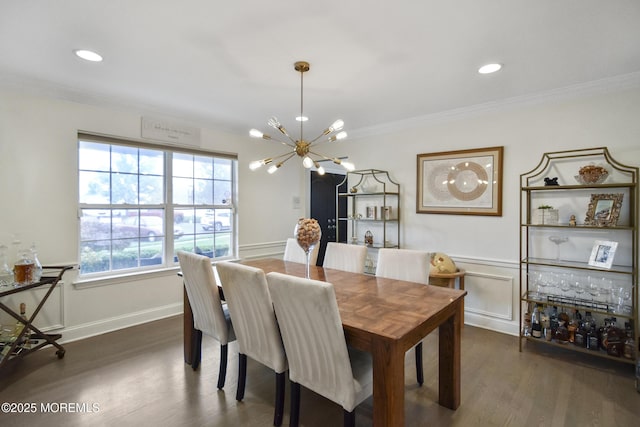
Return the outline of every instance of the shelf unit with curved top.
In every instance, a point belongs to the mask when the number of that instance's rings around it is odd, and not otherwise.
[[[600,325],[604,318],[616,317],[618,327],[624,329],[624,323],[629,322],[633,329],[637,358],[638,327],[638,168],[622,164],[613,158],[606,147],[544,153],[537,167],[520,176],[520,303],[522,312],[520,316],[520,352],[524,342],[533,341],[558,346],[579,352],[628,363],[635,363],[635,359],[613,356],[603,350],[589,349],[570,343],[557,343],[555,339],[535,338],[526,334],[523,313],[533,311],[534,306],[553,307],[566,311],[589,311]],[[595,183],[586,183],[579,175],[580,168],[591,165],[600,166],[608,172],[606,179],[600,179]],[[594,261],[594,253],[600,242],[613,252],[613,262],[604,267]],[[550,223],[540,222],[534,211],[544,206],[558,210],[557,218]],[[593,214],[599,207],[594,200],[616,200],[621,196],[622,203],[615,206],[608,205],[602,217]],[[619,299],[623,294],[629,298]]]
[[[377,256],[374,251],[381,248],[400,248],[400,185],[392,180],[387,171],[375,169],[365,169],[348,172],[342,182],[337,185],[336,216],[340,224],[337,228],[336,241],[340,242],[367,246],[369,253],[366,270],[372,273],[375,269],[374,263]],[[340,187],[345,188],[346,183],[347,192],[340,192]],[[367,241],[367,232],[369,232],[372,240]]]

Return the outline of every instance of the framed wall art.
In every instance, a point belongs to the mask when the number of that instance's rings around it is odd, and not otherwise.
[[[612,266],[615,253],[618,243],[613,241],[605,241],[597,240],[593,246],[588,265],[595,267],[610,269]]]
[[[609,226],[613,227],[617,225],[624,194],[622,193],[618,193],[614,194],[592,194],[584,223],[586,225],[605,226]]]
[[[417,156],[417,199],[416,213],[478,215],[502,216],[502,168],[503,146],[486,148],[419,154]]]

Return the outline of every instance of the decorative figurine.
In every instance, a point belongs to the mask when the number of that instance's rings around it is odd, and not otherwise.
[[[365,245],[370,246],[374,245],[373,244],[373,233],[372,235],[371,231],[367,230],[365,234],[364,239]]]
[[[571,226],[576,226],[576,217],[575,215],[571,215],[570,217],[569,224]]]
[[[544,178],[545,186],[558,186],[558,177],[551,178],[547,177]]]

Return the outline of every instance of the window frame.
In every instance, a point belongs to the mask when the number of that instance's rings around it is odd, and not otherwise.
[[[188,234],[193,236],[195,248],[197,244],[196,237],[210,234],[215,243],[217,233],[228,233],[228,253],[223,256],[216,256],[214,247],[211,256],[211,262],[237,258],[238,250],[238,212],[237,208],[238,192],[238,158],[237,154],[169,144],[162,144],[129,138],[120,138],[80,131],[77,135],[76,153],[78,157],[76,169],[77,173],[76,198],[78,215],[77,228],[77,254],[80,266],[82,262],[82,253],[83,247],[81,215],[84,209],[109,209],[111,219],[113,211],[132,209],[160,209],[164,211],[163,262],[159,264],[120,269],[113,269],[113,249],[109,255],[109,269],[105,271],[90,272],[83,274],[81,269],[78,278],[80,282],[100,282],[121,277],[144,275],[180,268],[174,249],[176,240],[173,232],[174,210],[194,210],[194,229]],[[82,171],[80,163],[80,148],[81,142],[95,143],[162,151],[164,160],[162,174],[164,203],[156,204],[141,204],[139,199],[137,204],[99,203],[81,203],[80,175]],[[224,204],[215,204],[216,200],[211,200],[211,204],[197,204],[195,199],[188,203],[173,203],[173,182],[175,178],[173,171],[173,157],[176,153],[209,158],[214,164],[216,159],[230,160],[230,200]],[[196,213],[210,209],[220,209],[229,210],[230,220],[230,229],[223,232],[212,230],[208,234],[196,228]],[[113,243],[116,238],[110,233],[109,241]],[[139,245],[143,238],[139,236],[135,239]],[[109,187],[109,195],[112,195],[113,187]],[[109,174],[114,172],[110,164]],[[142,174],[138,171],[138,177]]]

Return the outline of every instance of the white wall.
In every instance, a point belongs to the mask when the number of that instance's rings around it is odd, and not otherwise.
[[[543,104],[531,105],[514,105],[510,108],[476,113],[460,114],[437,123],[421,124],[416,121],[412,122],[413,128],[349,141],[349,151],[358,168],[377,168],[389,170],[393,179],[402,184],[401,245],[408,248],[445,252],[454,258],[459,266],[467,270],[466,287],[469,292],[465,302],[466,322],[514,334],[518,334],[519,249],[519,175],[534,169],[538,164],[544,152],[607,146],[613,157],[622,163],[635,166],[640,165],[640,90],[636,88],[602,95],[583,95],[578,98],[549,100]],[[416,214],[416,182],[417,154],[487,147],[504,146],[503,190],[503,213],[501,217],[429,214]],[[586,213],[586,205],[584,211],[577,213],[578,218]]]
[[[402,246],[449,253],[467,272],[466,322],[514,334],[518,326],[518,241],[519,175],[535,168],[543,152],[567,149],[607,146],[618,161],[632,165],[640,165],[640,88],[621,92],[527,106],[514,106],[509,109],[447,119],[438,123],[413,124],[412,128],[358,139],[349,139],[334,145],[334,156],[348,155],[358,168],[385,168],[401,186]],[[141,115],[158,116],[153,113],[87,105],[0,89],[0,242],[9,243],[12,233],[18,233],[24,242],[37,241],[41,260],[47,264],[77,262],[77,130],[102,133],[119,137],[139,139]],[[293,196],[306,200],[307,186],[302,168],[283,168],[273,176],[248,171],[248,161],[274,154],[278,148],[275,144],[201,127],[203,148],[239,153],[239,241],[241,258],[277,254],[285,238],[291,235],[297,218],[306,214],[305,202],[300,209],[293,209]],[[73,285],[75,274],[68,275],[62,288],[47,309],[51,312],[41,319],[48,325],[63,326],[64,340],[70,340],[181,312],[182,308],[182,287],[174,271],[139,279],[123,278],[117,283],[80,289]],[[493,146],[504,146],[503,217],[416,214],[416,154]]]
[[[101,133],[126,138],[140,139],[141,115],[158,116],[152,113],[100,107],[4,90],[0,90],[0,218],[0,243],[9,244],[16,233],[24,244],[37,243],[40,261],[49,265],[78,262],[77,178],[77,134],[79,130]],[[306,187],[303,183],[304,174],[298,167],[282,168],[277,174],[269,175],[265,171],[249,172],[249,161],[272,155],[282,149],[274,143],[202,128],[202,148],[238,153],[239,163],[239,242],[242,256],[254,256],[280,252],[285,239],[291,235],[297,219],[305,214],[304,209],[293,209],[292,197],[306,198]],[[174,271],[166,271],[143,278],[123,278],[109,285],[78,288],[72,284],[78,274],[74,271],[65,275],[63,290],[47,303],[47,313],[40,319],[44,326],[64,324],[63,334],[66,341],[144,321],[182,312],[182,286]]]

